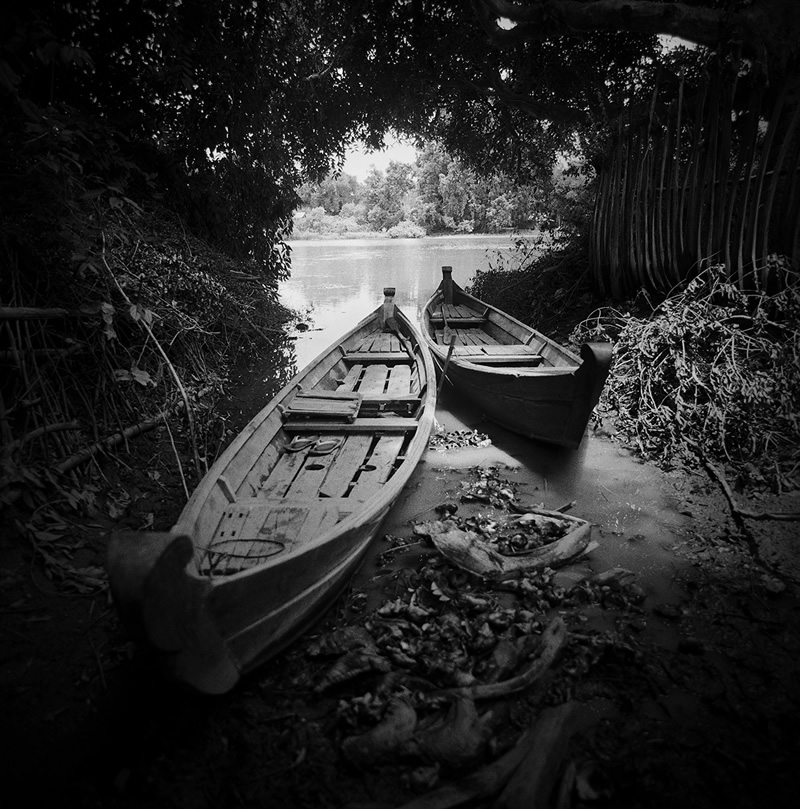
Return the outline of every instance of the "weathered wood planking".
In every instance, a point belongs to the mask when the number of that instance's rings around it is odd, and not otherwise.
[[[309,393],[297,394],[284,411],[284,419],[296,417],[321,416],[351,420],[357,415],[362,398],[360,394],[344,391],[339,392],[327,392],[319,394]]]
[[[346,493],[359,467],[363,464],[373,440],[370,434],[355,434],[347,436],[343,445],[337,454],[335,467],[329,471],[319,490],[319,496],[327,498],[343,497]]]
[[[348,497],[357,500],[365,500],[377,492],[390,477],[395,462],[404,442],[404,436],[386,436],[380,438],[361,471]]]
[[[302,467],[288,488],[285,494],[286,498],[317,498],[320,488],[332,465],[336,463],[339,450],[335,450],[328,454],[316,456],[312,454],[308,455]],[[338,436],[343,440],[345,436]]]
[[[417,429],[418,424],[416,419],[391,416],[377,417],[360,417],[351,423],[335,423],[323,421],[314,421],[287,423],[284,430],[288,433],[323,433],[328,434],[332,432],[339,433],[394,433],[412,431]]]
[[[352,511],[352,505],[341,509],[336,501],[316,501],[294,502],[286,500],[259,502],[250,502],[228,512],[216,535],[200,561],[200,570],[207,575],[228,575],[262,563],[266,558],[289,552],[298,545],[313,540],[321,531],[333,526],[343,515]]]
[[[353,391],[359,381],[365,365],[358,363],[350,367],[347,373],[340,383],[338,390],[345,391]]]
[[[235,489],[237,498],[254,496],[258,493],[269,472],[273,467],[281,451],[280,447],[274,443],[269,443],[262,453],[256,458],[247,474],[241,482],[237,489]]]
[[[368,395],[375,392],[379,394],[384,393],[389,369],[387,365],[381,364],[375,364],[367,366],[359,385],[359,392],[363,395]]]
[[[358,567],[389,508],[395,502],[427,446],[435,408],[435,375],[432,359],[411,322],[394,304],[387,288],[385,303],[287,384],[226,448],[199,484],[170,533],[122,532],[110,540],[109,577],[113,599],[173,677],[206,693],[223,693],[234,686],[242,673],[277,654],[329,606]],[[293,436],[309,439],[298,452],[287,451]],[[321,442],[342,439],[327,455]]]
[[[411,367],[407,365],[397,365],[390,368],[389,380],[386,389],[386,394],[406,394],[410,392],[411,378]]]
[[[277,452],[271,445],[271,439],[280,423],[280,415],[276,412],[265,419],[256,427],[252,434],[252,440],[248,441],[240,450],[237,458],[240,462],[234,467],[230,467],[225,470],[225,476],[237,497],[250,494],[251,471],[257,468],[261,469],[268,468],[269,464],[277,457]]]
[[[464,358],[476,364],[485,365],[509,366],[518,365],[521,367],[536,367],[540,365],[543,359],[540,355],[530,354],[507,354],[493,355],[480,354],[471,356]]]
[[[407,352],[371,352],[353,351],[346,355],[346,361],[354,363],[406,363],[410,360]]]
[[[259,488],[259,494],[262,498],[277,497],[283,496],[302,467],[309,453],[310,447],[296,452],[284,452]],[[311,440],[316,439],[317,435],[308,435]]]

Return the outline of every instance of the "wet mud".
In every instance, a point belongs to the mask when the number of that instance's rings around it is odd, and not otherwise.
[[[548,676],[531,688],[491,703],[492,729],[473,768],[479,773],[503,756],[552,709],[568,706],[574,723],[570,737],[554,740],[549,767],[556,785],[548,806],[563,809],[688,807],[738,809],[788,805],[800,756],[800,605],[791,571],[791,522],[779,528],[758,524],[745,536],[713,481],[691,469],[668,473],[641,461],[612,436],[613,423],[591,425],[578,452],[560,450],[518,437],[486,421],[445,386],[436,407],[439,435],[477,430],[477,439],[443,451],[435,440],[392,510],[354,582],[316,627],[222,698],[204,699],[162,681],[137,651],[104,594],[66,599],[51,591],[16,545],[4,558],[15,578],[5,617],[3,670],[17,679],[6,692],[5,762],[9,762],[11,806],[141,809],[169,807],[232,807],[388,809],[426,800],[460,776],[435,763],[410,760],[399,753],[361,768],[344,756],[345,741],[386,717],[390,683],[413,682],[414,669],[386,666],[385,648],[362,658],[363,672],[332,686],[337,663],[313,656],[312,649],[342,629],[372,626],[389,605],[411,630],[413,610],[423,605],[431,619],[417,627],[411,640],[423,643],[453,603],[418,605],[413,599],[433,581],[463,589],[472,601],[492,601],[492,610],[472,614],[475,619],[525,614],[535,640],[556,620],[566,623],[568,640]],[[500,520],[509,513],[491,500],[469,496],[469,482],[490,468],[517,505],[561,509],[590,522],[595,544],[586,555],[536,580],[528,590],[482,590],[472,577],[442,563],[431,543],[414,529],[447,513],[460,520]],[[169,527],[179,500],[177,480],[170,491],[146,477],[157,438],[150,435],[133,448],[141,457],[119,471],[119,485],[138,484],[151,504],[163,503],[156,526]],[[98,563],[111,522],[96,517],[75,527]],[[471,801],[472,806],[494,806],[497,792]],[[757,557],[776,546],[776,568]],[[134,525],[142,516],[131,509],[121,521]],[[432,665],[439,653],[432,635]]]

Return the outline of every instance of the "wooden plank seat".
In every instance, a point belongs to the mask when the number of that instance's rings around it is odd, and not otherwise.
[[[496,344],[492,345],[463,345],[454,347],[454,354],[460,358],[473,363],[489,365],[524,365],[528,367],[535,367],[543,363],[543,356],[530,347],[523,344]]]
[[[458,320],[469,319],[477,319],[480,323],[485,321],[486,310],[483,316],[478,316],[475,311],[469,307],[462,304],[451,304],[443,303],[432,312],[432,317],[436,319]]]
[[[421,405],[421,400],[418,395],[396,396],[389,394],[366,397],[363,402],[359,413],[359,417],[376,417],[380,414],[393,414],[401,416],[409,416],[416,413]]]
[[[488,318],[480,316],[460,316],[456,317],[447,317],[447,324],[451,326],[460,328],[466,326],[479,326],[485,324]],[[436,326],[445,324],[445,317],[435,315],[431,317],[431,322]]]
[[[413,418],[388,416],[358,417],[352,422],[336,422],[317,420],[287,422],[284,426],[284,430],[290,433],[307,432],[324,432],[351,433],[369,431],[374,431],[380,433],[393,433],[406,432],[416,429],[419,422]]]
[[[384,364],[391,363],[410,363],[411,361],[408,353],[404,351],[390,352],[373,352],[353,351],[345,354],[344,360],[349,363],[380,363]]]
[[[312,391],[305,393],[298,393],[285,408],[282,415],[284,420],[313,417],[321,417],[349,421],[353,421],[357,415],[363,398],[363,394],[350,391],[340,391]]]
[[[456,345],[496,345],[498,341],[486,332],[480,329],[462,329],[450,328],[450,335],[455,334],[457,341]],[[441,345],[449,345],[449,340],[445,340],[445,333],[444,329],[437,329],[435,332],[437,342]]]
[[[513,355],[538,356],[538,352],[532,348],[521,343],[507,344],[497,344],[471,345],[457,345],[454,350],[457,355],[474,355],[478,356],[482,355],[491,356]]]
[[[372,393],[364,395],[362,402],[362,410],[371,405],[386,405],[390,406],[403,403],[410,404],[416,404],[420,402],[420,395],[417,393],[408,393],[406,394],[387,392],[385,393]]]
[[[386,352],[403,352],[404,350],[399,338],[394,334],[390,332],[375,332],[362,340],[356,348],[356,351],[367,353]]]
[[[397,398],[411,393],[412,379],[412,368],[410,363],[391,364],[383,363],[357,363],[352,366],[341,381],[337,390],[342,392],[351,391],[356,391],[365,399],[379,400],[379,397]]]
[[[538,367],[543,361],[542,355],[526,354],[512,354],[486,355],[478,354],[476,355],[463,356],[462,359],[472,363],[486,365],[511,365],[531,367]]]

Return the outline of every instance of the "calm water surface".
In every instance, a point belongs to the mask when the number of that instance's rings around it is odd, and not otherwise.
[[[420,239],[377,239],[292,242],[292,277],[281,286],[281,299],[285,305],[300,312],[311,330],[296,336],[296,357],[298,371],[383,301],[383,287],[396,287],[396,301],[413,322],[417,322],[421,309],[441,279],[441,266],[453,266],[453,279],[463,287],[470,282],[477,270],[488,265],[487,252],[511,250],[511,236],[465,236],[453,237],[428,237]]]
[[[413,322],[417,322],[422,308],[440,280],[442,265],[453,266],[453,278],[462,286],[470,282],[477,270],[488,266],[487,251],[509,251],[513,244],[510,236],[465,236],[455,237],[429,237],[421,239],[377,239],[292,242],[292,276],[280,288],[281,302],[298,313],[310,330],[293,332],[288,339],[277,341],[273,351],[258,359],[250,358],[234,371],[228,404],[231,435],[241,429],[289,379],[382,303],[384,286],[396,287],[396,301]]]

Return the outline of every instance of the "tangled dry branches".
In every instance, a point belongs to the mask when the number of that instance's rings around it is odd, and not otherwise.
[[[727,282],[723,268],[716,266],[705,271],[678,293],[665,300],[643,319],[614,309],[602,309],[578,326],[572,337],[575,342],[601,338],[615,341],[613,367],[599,407],[615,412],[618,429],[647,457],[667,466],[698,446],[708,456],[730,466],[751,484],[767,485],[777,492],[799,488],[800,453],[800,288],[796,284],[775,295],[742,293]]]

